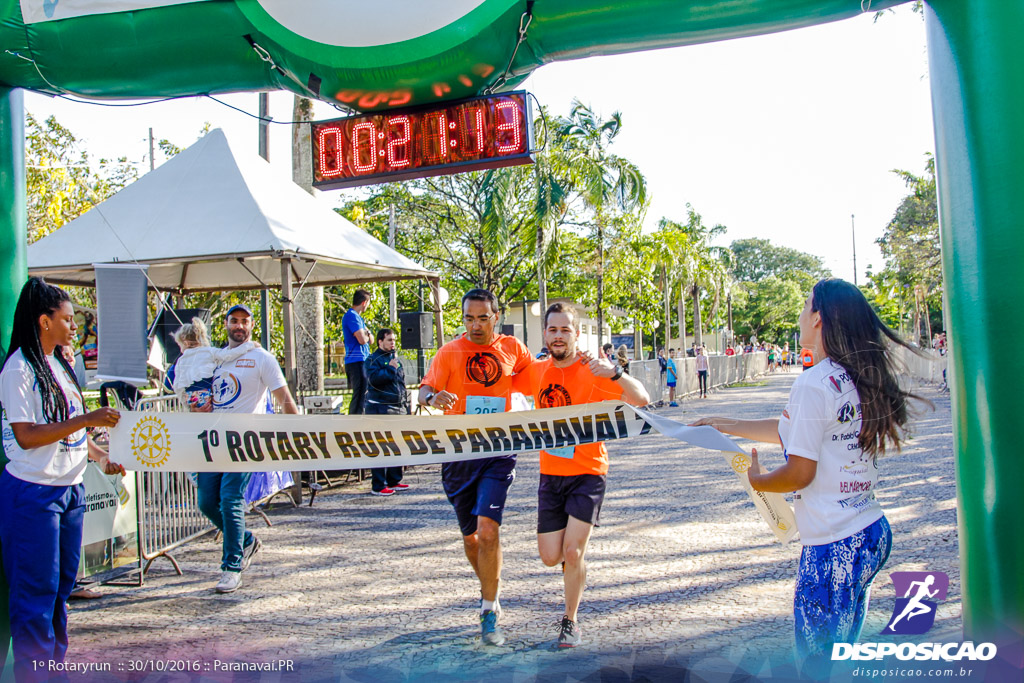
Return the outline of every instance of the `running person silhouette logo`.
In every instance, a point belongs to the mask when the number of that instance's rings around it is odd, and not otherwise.
[[[946,599],[949,581],[947,574],[940,572],[892,572],[891,577],[897,594],[904,597],[897,597],[892,617],[882,634],[917,635],[925,633],[933,626],[937,608],[937,602]]]
[[[572,405],[571,398],[568,391],[560,384],[552,383],[539,393],[540,402],[539,408],[545,408],[562,407]]]
[[[502,367],[497,357],[491,353],[487,352],[480,352],[468,357],[466,365],[466,376],[469,381],[479,383],[485,387],[489,387],[497,383],[502,376]]]
[[[241,392],[241,386],[239,381],[232,373],[222,373],[216,377],[212,389],[213,403],[215,407],[222,407],[231,404],[237,399]]]

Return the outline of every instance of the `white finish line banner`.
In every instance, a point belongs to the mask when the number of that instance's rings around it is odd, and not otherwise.
[[[746,474],[751,458],[728,437],[710,427],[689,427],[620,402],[608,401],[541,410],[473,415],[421,416],[387,415],[263,415],[220,413],[162,413],[123,411],[117,427],[110,430],[110,459],[128,469],[171,472],[244,472],[334,470],[404,466],[476,459],[631,438],[656,431],[698,447],[722,451],[758,510],[780,540],[789,541],[796,530],[792,511],[780,494],[764,494],[751,490]]]

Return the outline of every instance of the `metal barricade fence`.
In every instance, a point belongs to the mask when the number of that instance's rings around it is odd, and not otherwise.
[[[714,388],[744,381],[765,373],[767,369],[767,355],[764,351],[733,356],[713,355],[708,356],[709,368],[709,387]],[[661,373],[660,363],[656,360],[630,361],[630,375],[643,383],[649,394],[652,403],[663,400],[667,394],[666,376]],[[676,398],[680,399],[686,395],[698,392],[698,382],[696,368],[696,360],[692,357],[674,359],[677,369],[677,385]]]
[[[664,393],[667,389],[663,374],[662,376],[659,360],[636,361],[629,362],[629,372],[630,376],[642,383],[647,391],[650,398],[651,403],[656,403],[664,398]]]
[[[143,568],[143,577],[156,557],[165,557],[171,562],[178,575],[183,575],[179,565],[170,551],[213,530],[214,526],[200,510],[198,504],[198,491],[186,472],[156,473],[137,471],[136,488],[139,501],[138,512],[139,533],[141,541],[141,556],[146,562]],[[149,412],[185,412],[176,395],[152,398],[144,398],[136,404],[135,410]]]

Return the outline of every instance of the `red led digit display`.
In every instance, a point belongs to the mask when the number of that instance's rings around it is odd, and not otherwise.
[[[522,91],[447,103],[442,105],[370,114],[312,123],[313,185],[321,189],[333,189],[489,168],[532,163],[533,121],[528,94]]]

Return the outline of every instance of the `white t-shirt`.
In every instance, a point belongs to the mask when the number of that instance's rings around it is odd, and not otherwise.
[[[803,545],[822,545],[846,538],[880,519],[883,513],[875,497],[878,474],[877,461],[860,448],[857,441],[862,425],[861,405],[857,390],[848,374],[841,366],[826,358],[817,365],[801,374],[793,384],[787,405],[779,422],[779,433],[787,456],[800,456],[817,462],[816,474],[810,485],[797,492],[794,499],[794,510]]]
[[[10,461],[6,468],[7,472],[23,481],[50,486],[68,486],[81,483],[88,458],[87,432],[84,428],[58,442],[25,451],[18,443],[11,428],[12,423],[47,424],[42,405],[42,399],[33,369],[18,349],[9,359],[0,374],[0,402],[3,408],[0,424],[5,455]],[[82,396],[73,379],[56,358],[48,356],[49,365],[68,401],[68,418],[84,414]]]
[[[212,390],[214,411],[257,414],[265,414],[267,410],[267,392],[277,390],[287,384],[275,357],[263,348],[254,348],[243,355],[218,367],[214,372]]]

